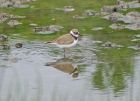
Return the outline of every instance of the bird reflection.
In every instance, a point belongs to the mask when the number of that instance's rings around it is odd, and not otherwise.
[[[46,64],[46,66],[51,66],[65,73],[66,73],[70,74],[73,78],[77,78],[79,74],[78,68],[73,66],[72,61],[72,60],[65,58],[61,58],[63,59],[60,59],[55,62],[51,62]]]

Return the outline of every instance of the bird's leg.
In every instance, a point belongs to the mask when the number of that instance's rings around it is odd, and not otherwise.
[[[65,54],[65,48],[63,48],[64,50],[64,59],[66,57]]]

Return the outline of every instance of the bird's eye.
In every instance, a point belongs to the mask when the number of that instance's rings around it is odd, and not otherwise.
[[[74,32],[75,34],[79,34],[79,32]]]

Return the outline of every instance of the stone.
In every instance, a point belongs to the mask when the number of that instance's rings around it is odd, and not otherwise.
[[[50,26],[36,27],[34,28],[34,32],[38,33],[39,34],[50,34],[60,31],[62,28],[63,30],[63,27],[58,25],[50,25]]]
[[[140,23],[135,23],[133,24],[129,24],[124,27],[131,30],[140,30]]]
[[[11,27],[13,27],[21,24],[23,23],[18,22],[20,21],[14,20],[10,20],[7,24]]]
[[[2,34],[0,34],[0,42],[8,41],[8,37],[6,35]]]
[[[140,39],[133,39],[130,41],[135,42],[140,41]]]
[[[124,9],[128,8],[128,4],[122,0],[117,0],[117,7],[123,9]]]
[[[105,28],[101,27],[95,27],[90,30],[92,30],[96,31],[103,30]]]
[[[75,10],[73,7],[74,6],[65,6],[62,8],[54,8],[57,10],[67,12],[71,12]]]
[[[0,23],[1,23],[5,22],[8,18],[9,15],[6,13],[0,13]]]
[[[21,43],[16,43],[15,46],[17,48],[22,48],[23,44]]]
[[[8,16],[11,18],[9,19],[23,19],[27,17],[25,16],[23,16],[13,15]]]
[[[133,2],[128,2],[128,8],[140,8],[140,2],[136,1],[131,1]]]
[[[120,30],[125,29],[125,25],[119,24],[113,23],[115,24],[110,25],[109,27],[115,30]]]
[[[140,34],[136,35],[134,35],[134,37],[139,38],[140,38]]]
[[[23,3],[34,1],[36,0],[0,0],[0,7],[9,7],[22,8],[26,8],[30,6]]]
[[[120,13],[116,12],[117,13],[113,13],[109,15],[104,16],[103,18],[111,21],[114,22],[121,21],[119,20],[124,18],[124,15]]]
[[[108,48],[120,48],[124,46],[118,45],[117,44],[107,41],[109,42],[104,42],[106,43],[102,44],[103,47]]]
[[[76,15],[71,18],[76,19],[80,20],[78,19],[82,20],[80,19],[85,19],[87,17],[84,16]]]
[[[97,14],[97,12],[93,10],[85,10],[84,14],[82,15],[89,16],[96,16]]]
[[[138,51],[136,50],[140,50],[140,46],[138,45],[134,45],[136,46],[129,46],[128,48]]]
[[[38,24],[32,23],[29,25],[34,27],[39,25]]]
[[[116,12],[118,12],[121,8],[115,5],[111,6],[103,6],[105,7],[101,8],[101,12],[106,12],[108,14]]]
[[[130,12],[126,14],[127,15],[121,18],[119,18],[119,21],[123,21],[125,23],[140,23],[140,13],[138,12]]]

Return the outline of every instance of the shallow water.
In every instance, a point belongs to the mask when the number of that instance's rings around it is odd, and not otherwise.
[[[139,95],[140,91],[140,82],[139,78],[140,66],[140,55],[134,55],[130,56],[126,54],[118,55],[114,54],[114,56],[109,56],[107,51],[110,53],[115,49],[109,49],[106,51],[103,51],[103,49],[97,45],[95,41],[87,37],[83,37],[80,41],[77,46],[70,49],[66,51],[66,59],[63,59],[63,50],[56,47],[48,44],[44,44],[43,42],[37,41],[15,40],[16,39],[10,40],[11,48],[10,50],[0,50],[0,101],[95,101],[93,100],[100,101],[139,101],[140,99]],[[67,63],[71,63],[72,67],[65,67],[69,69],[65,70],[63,68],[59,69],[59,68],[51,66],[46,66],[46,64],[51,63],[61,63],[59,62]],[[73,68],[78,68],[79,73],[77,78],[73,78],[68,72]],[[18,41],[23,43],[23,48],[15,48],[14,45]],[[114,50],[121,51],[121,49],[116,49]]]

